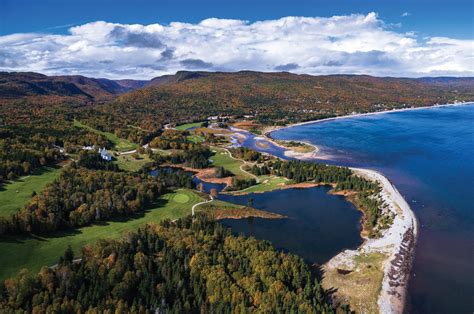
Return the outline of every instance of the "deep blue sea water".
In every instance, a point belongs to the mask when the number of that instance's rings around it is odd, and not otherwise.
[[[415,212],[420,227],[414,263],[409,285],[409,296],[407,311],[414,313],[473,313],[474,309],[474,105],[440,107],[349,118],[299,126],[273,132],[271,136],[277,139],[305,140],[318,146],[321,150],[321,154],[332,163],[375,169],[385,174],[396,186]],[[275,149],[277,155],[282,153]]]

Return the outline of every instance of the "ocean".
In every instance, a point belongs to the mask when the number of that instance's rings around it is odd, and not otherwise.
[[[474,307],[474,104],[457,106],[447,106],[353,117],[297,126],[272,132],[271,136],[276,139],[293,140],[303,140],[318,146],[324,162],[379,170],[392,181],[411,206],[419,222],[419,232],[414,261],[409,284],[407,311],[411,313],[473,313]],[[270,152],[281,156],[281,151],[276,149]]]

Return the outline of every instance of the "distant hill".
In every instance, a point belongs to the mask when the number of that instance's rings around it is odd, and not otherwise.
[[[0,73],[0,125],[18,125],[41,121],[40,125],[54,121],[60,125],[75,118],[96,129],[113,133],[135,142],[146,143],[168,123],[184,123],[204,120],[211,116],[233,116],[237,118],[246,115],[261,125],[281,125],[348,114],[449,103],[457,101],[474,101],[474,78],[382,78],[363,75],[341,75],[315,76],[286,73],[266,73],[246,71],[232,73],[180,71],[174,75],[162,76],[149,81],[93,79],[81,76],[48,76],[36,73]]]
[[[474,81],[474,78],[470,77],[425,77],[416,79],[418,81],[426,84],[435,85],[446,85],[456,87],[461,87],[472,88],[472,85]]]
[[[96,79],[77,75],[71,76],[47,76],[42,74],[29,72],[0,72],[0,98],[7,99],[11,99],[40,96],[43,97],[53,96],[60,97],[69,97],[78,98],[89,101],[110,99],[117,95],[139,88],[145,85],[148,81],[122,80]]]
[[[248,71],[244,71],[232,73],[218,72],[200,72],[180,71],[173,75],[166,75],[152,79],[144,88],[122,96],[123,99],[132,98],[139,101],[142,96],[147,103],[162,99],[166,95],[181,98],[205,99],[212,102],[217,101],[245,107],[249,106],[266,104],[291,105],[298,107],[315,107],[312,109],[343,109],[348,106],[354,109],[371,111],[379,105],[400,106],[404,105],[411,106],[427,105],[474,98],[474,78],[437,77],[429,78],[407,78],[375,77],[364,75],[330,75],[322,76],[300,75],[285,72],[275,73],[267,73]]]
[[[173,75],[167,75],[155,78],[149,81],[97,79],[80,76],[48,76],[36,73],[12,73],[0,72],[0,103],[15,102],[19,99],[26,99],[32,104],[46,104],[50,103],[67,104],[90,104],[80,112],[89,118],[95,117],[94,125],[107,126],[112,132],[124,125],[133,125],[149,131],[155,131],[167,123],[176,123],[202,120],[215,115],[254,115],[257,121],[264,124],[283,124],[318,119],[330,116],[349,114],[355,112],[370,112],[399,108],[414,107],[474,100],[474,78],[437,77],[433,78],[407,78],[375,77],[364,75],[330,75],[322,76],[300,75],[285,72],[269,73],[246,71],[229,73],[225,72],[180,71]],[[102,106],[93,106],[99,102]]]
[[[124,88],[125,91],[129,91],[144,87],[146,85],[151,81],[145,80],[137,80],[127,79],[123,79],[121,80],[114,80],[114,82],[115,82]]]
[[[157,121],[177,121],[201,119],[211,115],[225,115],[258,114],[261,120],[288,122],[313,119],[327,115],[339,115],[354,112],[369,112],[397,108],[438,104],[460,101],[474,100],[474,78],[422,78],[418,79],[406,78],[376,77],[364,75],[332,75],[322,76],[300,75],[283,72],[277,73],[267,73],[244,71],[232,73],[216,72],[200,72],[180,71],[175,74],[154,78],[144,87],[119,96],[113,106],[122,108],[120,112],[127,112],[131,115],[141,115],[140,119],[146,119],[145,113],[149,113]]]
[[[175,83],[181,82],[186,80],[203,78],[206,77],[210,76],[214,74],[213,72],[205,72],[195,71],[197,72],[189,71],[178,71],[176,74],[172,75],[166,75],[154,78],[151,80],[149,82],[146,86],[157,86]]]

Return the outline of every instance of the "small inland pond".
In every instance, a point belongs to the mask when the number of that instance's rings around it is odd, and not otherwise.
[[[270,241],[276,248],[296,254],[302,257],[309,263],[323,264],[345,249],[356,249],[362,242],[360,235],[360,224],[361,214],[355,207],[342,196],[327,194],[330,188],[325,186],[300,189],[291,189],[277,190],[270,192],[235,196],[233,195],[219,194],[220,200],[243,205],[247,205],[251,199],[252,207],[288,216],[284,219],[265,219],[259,218],[237,219],[227,219],[220,221],[226,226],[230,227],[235,234],[242,234]]]
[[[256,237],[257,239],[268,240],[278,249],[299,255],[309,263],[323,264],[343,250],[348,249],[356,249],[362,242],[360,235],[360,224],[361,214],[352,203],[348,202],[343,196],[329,194],[330,186],[322,186],[320,187],[285,189],[262,193],[253,193],[245,195],[239,195],[219,194],[217,199],[240,205],[249,205],[249,198],[254,208],[280,214],[288,217],[283,219],[248,218],[242,219],[226,219],[219,221],[224,225],[231,228],[233,233]],[[223,190],[226,184],[219,184],[207,183],[194,176],[192,172],[184,171],[188,175],[193,176],[193,182],[197,185],[202,183],[204,192],[208,193],[214,188],[219,192]],[[179,171],[174,168],[165,167],[149,172],[153,175],[157,175],[159,171]]]

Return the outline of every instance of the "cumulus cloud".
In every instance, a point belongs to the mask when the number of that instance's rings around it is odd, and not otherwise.
[[[287,71],[317,75],[338,73],[365,74],[380,76],[418,76],[441,75],[474,76],[474,40],[464,40],[442,37],[418,38],[415,32],[397,32],[374,13],[364,15],[358,14],[328,17],[286,17],[279,19],[253,22],[215,18],[207,19],[195,24],[190,23],[174,22],[167,25],[153,24],[149,25],[108,23],[100,21],[72,27],[66,35],[38,33],[16,34],[0,36],[0,71],[34,71],[49,74],[80,74],[96,77],[145,79],[182,70],[232,71],[245,70],[268,71]]]
[[[212,68],[213,64],[209,62],[204,62],[203,60],[197,59],[187,59],[180,61],[181,66],[182,65],[187,69],[207,69]]]
[[[274,70],[279,71],[290,71],[295,70],[299,68],[299,65],[295,63],[289,63],[287,64],[279,65],[274,68]]]
[[[411,15],[409,12],[405,12],[401,14],[401,17],[407,17]]]

